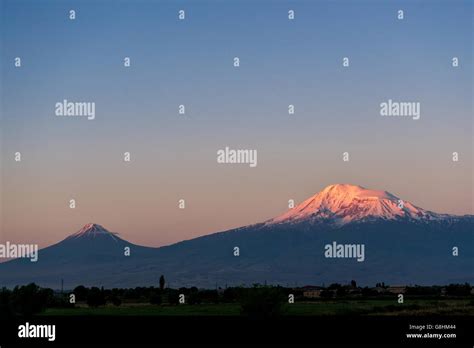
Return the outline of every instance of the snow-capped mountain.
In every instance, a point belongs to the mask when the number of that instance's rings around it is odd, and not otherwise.
[[[98,224],[92,223],[88,223],[75,233],[66,238],[66,240],[70,239],[87,238],[109,238],[117,242],[117,237],[118,233],[110,232],[102,226]]]
[[[310,221],[315,222],[319,221],[332,222],[338,225],[343,225],[352,222],[359,222],[378,219],[385,220],[410,219],[419,221],[428,220],[437,220],[449,217],[449,215],[436,213],[422,209],[386,191],[372,190],[364,188],[360,186],[347,184],[337,184],[328,186],[321,191],[285,213],[266,222],[268,224],[289,223],[293,222]]]

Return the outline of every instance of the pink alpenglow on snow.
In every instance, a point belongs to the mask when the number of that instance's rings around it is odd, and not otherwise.
[[[106,236],[110,236],[113,239],[115,239],[115,235],[118,233],[114,233],[110,232],[102,226],[98,224],[92,223],[88,223],[75,233],[69,236],[68,239],[83,238],[85,237],[90,238],[94,238],[100,235]]]
[[[403,219],[428,220],[439,219],[445,215],[431,212],[415,206],[409,202],[405,201],[386,191],[370,190],[357,185],[343,184],[336,184],[328,186],[320,192],[283,214],[268,221],[267,224],[272,224],[286,222],[299,222],[305,220],[324,220],[328,219],[335,223],[343,225],[350,222],[363,221],[370,219],[379,219],[388,220]]]

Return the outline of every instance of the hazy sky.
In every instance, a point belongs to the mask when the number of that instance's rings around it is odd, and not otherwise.
[[[269,219],[285,211],[289,198],[300,202],[332,183],[350,183],[390,192],[425,209],[446,213],[473,214],[472,1],[463,1],[133,1],[3,1],[1,10],[2,166],[2,239],[47,245],[60,240],[93,221],[135,243],[157,246]],[[96,102],[96,119],[55,117],[55,104],[63,100]],[[258,150],[258,167],[216,163],[216,151],[226,147]],[[380,103],[389,100],[421,103],[421,119],[380,116]],[[178,10],[186,10],[186,20],[178,21]],[[123,67],[123,57],[131,57],[131,68]],[[123,162],[123,152],[131,152],[131,163]],[[180,103],[186,106],[186,116],[177,114]],[[350,152],[350,162],[342,162],[342,152]],[[178,209],[178,199],[186,199],[186,209]],[[288,115],[288,104],[295,104],[296,114]],[[288,9],[295,10],[296,20],[288,20]],[[21,57],[22,68],[14,67],[14,57]],[[68,208],[71,197],[77,200],[76,210]],[[233,57],[240,57],[240,68],[233,68]],[[405,19],[397,20],[397,10],[404,9]],[[350,67],[342,67],[343,56],[350,58]],[[76,10],[76,20],[68,20],[69,10]],[[17,150],[22,153],[22,162],[13,161]],[[459,67],[452,68],[452,57],[459,57]],[[452,162],[452,152],[459,152],[459,162]]]

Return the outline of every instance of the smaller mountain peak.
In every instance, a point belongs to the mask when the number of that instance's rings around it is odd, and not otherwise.
[[[95,237],[99,235],[107,235],[113,237],[114,237],[115,233],[110,232],[101,225],[94,223],[87,223],[89,224],[84,225],[80,230],[73,234],[68,237],[69,238],[74,238],[74,239],[78,238],[91,237]]]
[[[102,228],[103,230],[103,226],[100,225],[95,223],[89,223],[85,225],[84,225],[83,229],[89,229],[98,228]]]
[[[86,232],[89,231],[103,231],[108,232],[104,227],[98,224],[94,223],[89,223],[85,225],[81,229],[80,231]]]

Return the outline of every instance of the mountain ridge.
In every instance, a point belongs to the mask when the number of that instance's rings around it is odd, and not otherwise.
[[[472,266],[474,259],[473,231],[474,217],[432,213],[406,202],[406,217],[402,209],[392,204],[385,211],[379,202],[398,202],[398,197],[385,191],[368,190],[359,186],[351,185],[342,187],[331,185],[282,215],[281,221],[269,221],[211,234],[157,248],[132,244],[98,224],[90,223],[56,244],[40,250],[38,262],[32,263],[25,259],[17,259],[0,264],[0,286],[12,286],[33,281],[41,285],[52,286],[64,278],[72,287],[79,285],[118,287],[153,285],[162,273],[176,286],[214,287],[216,283],[234,285],[258,283],[281,284],[300,282],[308,284],[316,284],[356,280],[361,284],[372,284],[379,282],[404,284],[413,283],[430,285],[455,281],[474,281]],[[364,263],[350,259],[331,260],[324,257],[324,246],[335,241],[341,243],[360,243],[365,245],[366,255]],[[459,256],[453,258],[452,251],[453,245],[460,248]],[[239,256],[234,255],[235,247],[239,247]],[[130,255],[124,253],[127,247]]]

